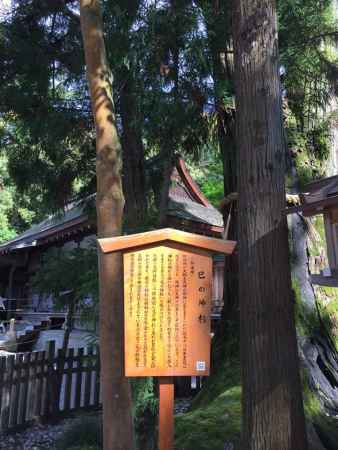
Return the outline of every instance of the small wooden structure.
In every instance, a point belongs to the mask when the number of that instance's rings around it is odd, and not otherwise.
[[[173,450],[173,417],[174,389],[173,376],[202,376],[209,375],[210,365],[210,335],[212,282],[212,251],[230,255],[236,246],[235,242],[198,235],[174,229],[167,228],[155,231],[113,238],[99,239],[100,248],[105,253],[123,251],[124,281],[124,328],[125,376],[134,377],[154,376],[159,377],[160,410],[159,415],[159,450]]]
[[[320,274],[312,274],[311,279],[312,283],[324,286],[338,287],[338,176],[335,176],[312,182],[306,185],[303,192],[299,196],[301,205],[293,207],[287,208],[287,213],[302,212],[304,217],[309,217],[322,214],[324,219],[326,244],[327,244],[327,254],[329,266],[322,270]]]

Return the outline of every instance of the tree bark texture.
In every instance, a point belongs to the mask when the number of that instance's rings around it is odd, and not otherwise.
[[[224,97],[233,87],[233,45],[231,21],[232,0],[199,0],[198,5],[203,9],[213,70],[214,94],[217,118],[218,141],[223,161],[224,183],[224,196],[237,191],[237,164],[235,134],[235,110],[224,103]],[[225,259],[224,272],[224,292],[223,296],[224,306],[218,336],[224,338],[228,325],[228,321],[237,321],[239,317],[238,284],[238,258],[236,253]],[[230,213],[231,218],[227,238],[237,240],[237,202],[225,206],[223,213],[225,227]]]
[[[270,0],[239,0],[235,3],[234,22],[235,44],[236,117],[239,160],[239,286],[241,341],[241,363],[243,390],[243,415],[242,450],[307,450],[294,316],[291,286],[287,228],[285,210],[285,150],[282,125],[281,92],[279,78],[277,24],[275,2]]]
[[[96,167],[97,177],[97,198],[96,203],[98,236],[102,238],[120,235],[122,230],[122,222],[124,203],[121,175],[122,162],[121,147],[117,131],[112,93],[112,85],[111,74],[107,64],[105,46],[103,36],[103,26],[99,0],[80,0],[80,15],[85,54],[86,65],[96,131],[96,139],[97,161]],[[131,409],[131,396],[129,383],[124,376],[123,315],[123,263],[121,253],[103,254],[99,253],[100,323],[101,380],[103,404],[103,420],[104,450],[135,450]]]
[[[130,71],[126,71],[123,85],[121,91],[121,114],[123,130],[122,142],[123,152],[123,189],[126,200],[125,215],[129,228],[142,225],[147,214],[147,205],[145,179],[144,156],[144,150],[141,133],[138,124],[135,84],[133,77]]]
[[[212,64],[212,73],[214,85],[214,98],[216,110],[218,143],[223,162],[224,186],[224,196],[237,192],[237,176],[235,130],[235,116],[234,109],[225,104],[224,97],[230,94],[233,87],[233,66],[231,14],[232,8],[232,0],[198,0],[198,5],[202,8],[206,26],[208,43]],[[224,306],[222,310],[222,315],[213,340],[212,363],[214,368],[219,367],[225,357],[237,356],[239,349],[239,310],[238,287],[238,256],[236,252],[224,260],[224,287],[223,296]],[[229,213],[231,217],[227,237],[237,241],[238,237],[237,208],[237,202],[224,206],[223,213],[224,224],[227,228]],[[230,339],[234,344],[231,348],[228,344]],[[229,356],[229,350],[234,353]]]

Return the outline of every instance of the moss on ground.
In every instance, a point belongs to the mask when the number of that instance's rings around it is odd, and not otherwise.
[[[176,446],[176,450],[223,450],[225,442],[231,442],[234,446],[234,450],[239,450],[240,433],[241,423],[241,394],[239,364],[238,360],[232,360],[226,362],[223,366],[219,367],[215,373],[210,377],[200,393],[194,400],[191,411],[175,418]]]
[[[241,396],[239,350],[239,334],[238,323],[227,322],[226,329],[220,328],[213,340],[213,349],[212,353],[213,367],[210,377],[206,378],[202,389],[193,401],[191,411],[175,418],[176,450],[224,450],[224,444],[231,441],[235,450],[239,450],[241,422]]]
[[[316,309],[311,311],[305,309],[302,302],[301,293],[300,289],[299,284],[296,278],[292,278],[292,286],[294,295],[295,305],[295,321],[297,330],[297,334],[302,337],[308,336],[312,335],[314,331],[320,328],[320,324],[318,316]]]
[[[321,287],[317,289],[320,293],[320,295],[322,300],[320,304],[320,313],[323,324],[326,330],[330,336],[335,345],[336,349],[338,349],[338,292],[337,288],[327,287]]]
[[[309,234],[308,245],[309,255],[314,257],[323,254],[327,261],[326,250],[326,245],[325,230],[323,216],[319,215],[320,216],[315,216],[308,220],[308,227],[311,227],[311,230],[309,230]]]
[[[309,387],[306,381],[303,384],[303,392],[304,408],[307,421],[311,422],[314,426],[317,433],[326,449],[335,449],[338,441],[338,432],[337,419],[328,416],[324,413],[319,400],[317,396]]]

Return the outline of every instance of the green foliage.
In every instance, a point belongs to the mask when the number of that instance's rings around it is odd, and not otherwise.
[[[23,229],[30,225],[35,217],[35,213],[30,208],[30,204],[29,199],[25,196],[20,196],[17,191],[10,178],[8,171],[8,158],[0,153],[0,243],[8,240],[12,238]]]
[[[282,65],[285,67],[284,83],[287,90],[289,104],[296,118],[301,131],[312,128],[313,121],[318,119],[320,110],[324,110],[332,95],[338,92],[337,74],[337,57],[335,53],[330,51],[338,34],[337,16],[334,12],[334,3],[330,0],[284,0],[278,2],[279,18],[279,40]]]
[[[71,250],[61,249],[52,249],[44,254],[41,269],[37,271],[32,280],[32,284],[34,289],[41,293],[52,294],[56,302],[56,307],[61,309],[68,305],[70,301],[74,301],[81,314],[82,320],[87,320],[91,319],[95,321],[97,317],[98,291],[98,269],[96,244],[85,248],[79,247]],[[64,294],[72,290],[72,296]],[[91,301],[87,301],[90,296]]]
[[[144,378],[136,378],[131,381],[133,402],[133,411],[134,423],[137,440],[139,443],[147,440],[154,432],[156,424],[158,408],[158,400],[156,394],[154,378],[150,377]]]
[[[231,6],[229,0],[223,0],[215,4],[209,0],[169,2],[146,2],[142,0],[126,2],[120,1],[103,1],[106,43],[109,62],[114,74],[114,88],[117,114],[122,135],[131,130],[141,134],[146,155],[160,154],[164,158],[175,151],[198,158],[206,148],[211,155],[210,143],[218,147],[218,118],[226,107],[233,106],[233,82],[231,73],[220,74],[216,63],[219,53],[231,45]],[[10,174],[20,192],[28,194],[31,199],[31,210],[39,213],[60,208],[75,195],[93,192],[95,188],[95,162],[94,133],[87,90],[79,21],[76,12],[77,1],[62,2],[22,0],[14,2],[13,12],[1,24],[1,58],[0,108],[5,125],[0,137],[3,148],[10,148],[8,154]],[[318,114],[328,102],[336,84],[336,59],[330,47],[337,25],[333,17],[330,0],[283,0],[278,2],[281,61],[285,71],[283,78],[291,109],[295,115],[297,130],[309,134],[304,137],[311,148],[311,155],[300,164],[301,179],[305,181],[320,174],[316,167],[311,168],[313,158],[324,159],[328,149],[326,131],[317,126]],[[217,203],[222,194],[222,187],[218,175],[205,180],[203,186],[213,203]],[[123,99],[133,111],[132,123],[123,123]]]
[[[224,196],[223,179],[215,174],[207,179],[203,180],[200,185],[202,191],[208,199],[215,207],[219,207],[220,203]]]
[[[331,137],[332,137],[330,132],[329,123],[324,121],[318,123],[307,133],[308,141],[311,146],[311,150],[317,160],[324,161],[329,157],[330,151]]]
[[[199,164],[192,162],[189,166],[190,172],[200,187],[202,192],[215,207],[218,208],[220,203],[224,196],[224,187],[223,164],[221,160],[220,155],[215,152],[215,149],[209,150],[205,157],[207,158],[203,161],[203,157],[201,158],[203,162]]]
[[[1,146],[6,149],[10,173],[20,191],[40,200],[40,208],[55,209],[64,205],[76,193],[74,186],[80,179],[87,188],[93,182],[95,150],[90,112],[90,104],[86,85],[81,35],[79,19],[72,9],[77,6],[77,1],[57,2],[47,0],[42,3],[31,0],[12,1],[13,7],[12,11],[0,25],[1,38],[0,49],[2,57],[0,63],[1,82],[0,87],[0,108],[5,125],[2,135]]]
[[[326,162],[329,156],[331,143],[330,122],[328,121],[317,120],[313,126],[307,131],[301,131],[297,126],[288,124],[293,121],[288,118],[287,134],[288,142],[288,146],[295,160],[299,184],[301,190],[306,184],[315,179],[325,176],[326,166]]]
[[[57,450],[94,450],[102,448],[103,443],[102,440],[102,419],[101,415],[83,415],[72,421],[65,429],[56,445]]]
[[[9,222],[9,215],[13,208],[13,194],[10,189],[6,188],[5,184],[6,182],[6,161],[4,158],[0,158],[0,242],[10,239],[16,235],[15,230],[11,226]]]

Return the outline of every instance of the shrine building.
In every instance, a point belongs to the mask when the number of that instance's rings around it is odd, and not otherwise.
[[[65,312],[55,312],[52,297],[46,293],[33,292],[30,281],[32,276],[39,270],[43,254],[50,249],[57,247],[65,250],[77,247],[86,247],[91,242],[96,240],[96,227],[95,214],[89,214],[89,207],[95,212],[95,194],[84,199],[68,205],[62,214],[52,215],[11,240],[0,245],[0,296],[5,306],[10,302],[13,317],[37,322],[52,319],[64,320]],[[222,239],[224,230],[222,214],[210,204],[190,175],[182,158],[178,156],[173,159],[167,205],[163,227],[169,227]],[[213,266],[212,319],[217,320],[220,316],[223,298],[224,258],[219,256],[214,259]],[[156,158],[152,158],[151,162],[146,165],[147,178],[153,182],[161,176],[160,170],[156,163]]]

